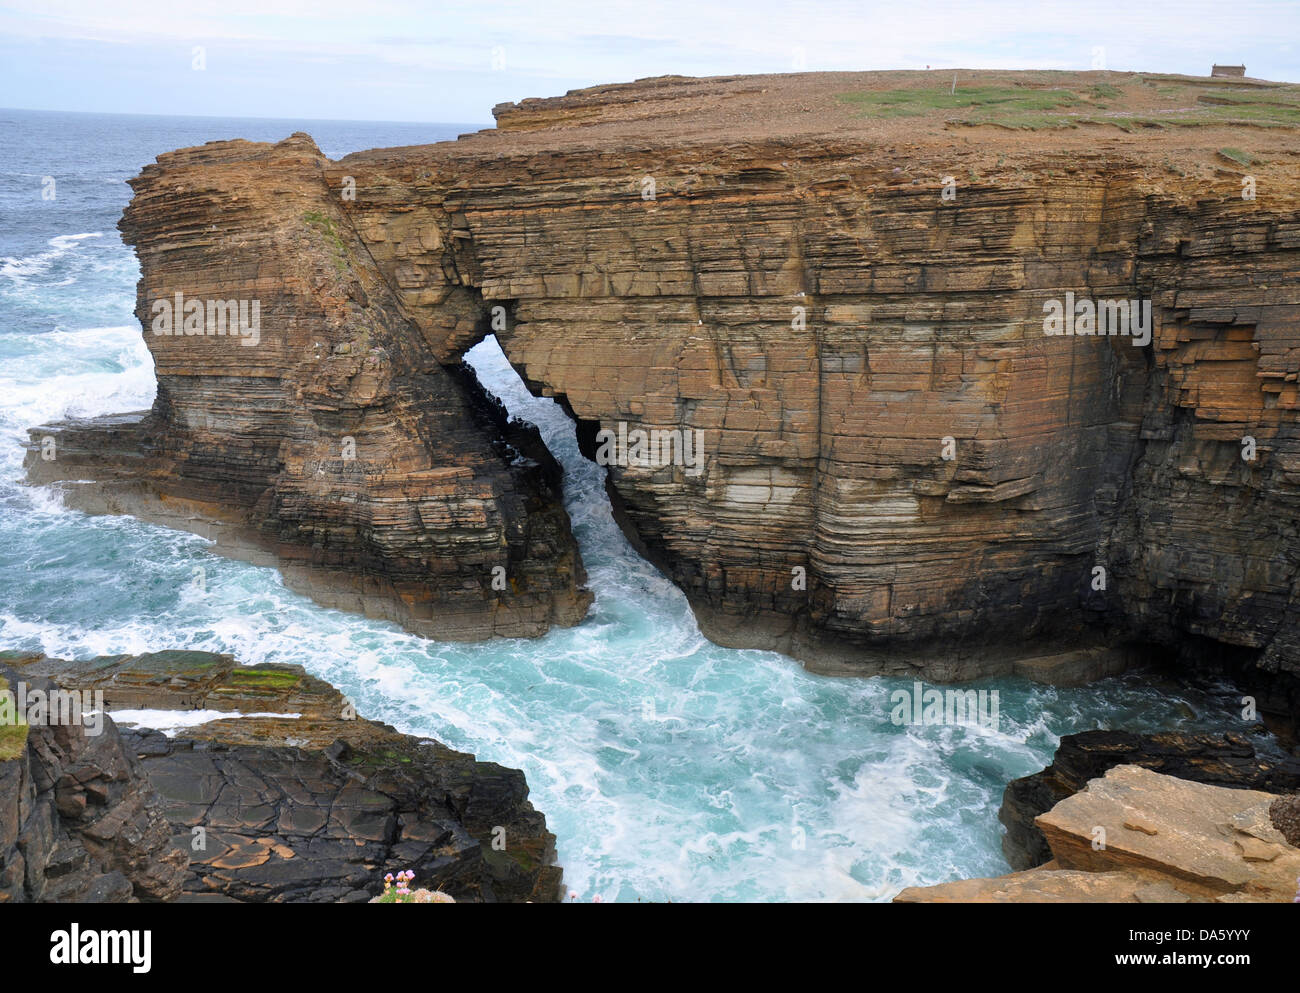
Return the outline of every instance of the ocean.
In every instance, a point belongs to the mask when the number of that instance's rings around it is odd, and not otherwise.
[[[320,607],[286,589],[275,572],[213,555],[206,540],[125,518],[92,517],[62,508],[57,493],[21,485],[25,429],[56,419],[145,409],[155,395],[152,362],[132,312],[138,266],[115,226],[131,195],[125,181],[165,150],[226,138],[277,140],[303,129],[333,158],[361,149],[450,139],[477,126],[0,112],[0,649],[35,650],[66,658],[180,648],[231,653],[244,662],[298,663],[355,701],[360,714],[525,771],[533,800],[556,835],[567,887],[575,901],[886,901],[905,886],[1005,873],[997,811],[1006,782],[1049,764],[1060,736],[1092,728],[1222,730],[1234,697],[1229,686],[1193,688],[1140,672],[1068,690],[1005,678],[972,685],[999,695],[997,726],[894,724],[891,693],[912,689],[911,680],[822,678],[779,653],[721,648],[703,638],[683,595],[633,550],[611,518],[600,468],[579,455],[572,424],[553,401],[531,397],[490,337],[468,354],[483,382],[516,414],[534,422],[566,470],[566,500],[596,597],[584,622],[537,639],[451,644],[423,640],[386,623]],[[198,564],[207,571],[206,595],[190,583]],[[41,198],[47,176],[55,178],[54,200]]]

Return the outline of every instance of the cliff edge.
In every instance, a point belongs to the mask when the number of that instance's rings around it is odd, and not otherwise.
[[[380,893],[384,874],[411,871],[417,884],[469,902],[558,902],[562,871],[555,863],[555,838],[530,802],[524,774],[363,718],[335,688],[290,665],[240,666],[229,656],[189,650],[71,661],[14,653],[0,654],[0,674],[12,689],[11,702],[31,723],[0,722],[0,902],[232,901],[237,902],[366,902]],[[37,692],[61,694],[58,711],[36,696]]]

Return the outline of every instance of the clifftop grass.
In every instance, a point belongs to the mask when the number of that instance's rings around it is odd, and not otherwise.
[[[1134,74],[1108,82],[1087,83],[1081,80],[1058,86],[1049,72],[1038,85],[962,85],[925,89],[915,88],[839,93],[839,101],[862,108],[864,116],[886,119],[923,116],[938,111],[958,111],[945,116],[946,123],[973,126],[987,125],[1017,130],[1038,130],[1086,126],[1112,126],[1128,132],[1144,129],[1226,126],[1277,128],[1300,128],[1300,87],[1294,84],[1142,74]]]
[[[840,99],[848,103],[862,106],[876,116],[887,117],[921,116],[931,110],[979,107],[995,107],[1003,111],[1018,112],[1042,111],[1078,104],[1082,99],[1069,90],[1059,89],[1040,90],[1005,86],[973,86],[963,87],[959,85],[955,92],[943,90],[902,89],[841,94]]]

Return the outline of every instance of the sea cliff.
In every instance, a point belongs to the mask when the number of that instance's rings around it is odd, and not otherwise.
[[[163,155],[139,175],[121,229],[142,263],[137,312],[158,371],[154,409],[106,422],[48,426],[32,432],[29,479],[60,484],[74,506],[142,516],[215,535],[230,551],[278,564],[290,582],[323,602],[386,617],[438,639],[536,634],[581,620],[591,595],[559,495],[560,472],[528,426],[510,422],[460,359],[491,333],[533,392],[555,397],[576,420],[585,452],[596,457],[602,431],[700,439],[698,466],[664,451],[615,460],[607,489],[625,531],[687,595],[706,634],[723,645],[776,647],[823,671],[963,679],[1035,668],[1066,681],[1121,669],[1137,653],[1230,669],[1257,689],[1262,710],[1294,714],[1300,697],[1299,515],[1300,171],[1294,139],[1295,86],[1131,74],[968,73],[950,95],[932,73],[877,73],[650,80],[497,107],[498,127],[451,142],[325,158],[302,133],[274,145],[225,141]],[[212,334],[207,301],[258,302],[259,327]],[[1082,302],[1100,319],[1125,302],[1132,324],[1097,336]],[[203,303],[201,322],[184,329],[185,300]],[[160,304],[179,308],[168,334]]]

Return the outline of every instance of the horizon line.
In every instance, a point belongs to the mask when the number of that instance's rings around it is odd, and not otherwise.
[[[0,107],[0,113],[12,111],[22,113],[74,114],[86,116],[119,116],[187,119],[278,121],[336,123],[369,124],[431,125],[466,127],[479,129],[495,127],[495,121],[488,125],[481,122],[451,121],[337,118],[294,116],[289,117],[239,114],[184,114],[129,111],[94,111],[42,108]]]

